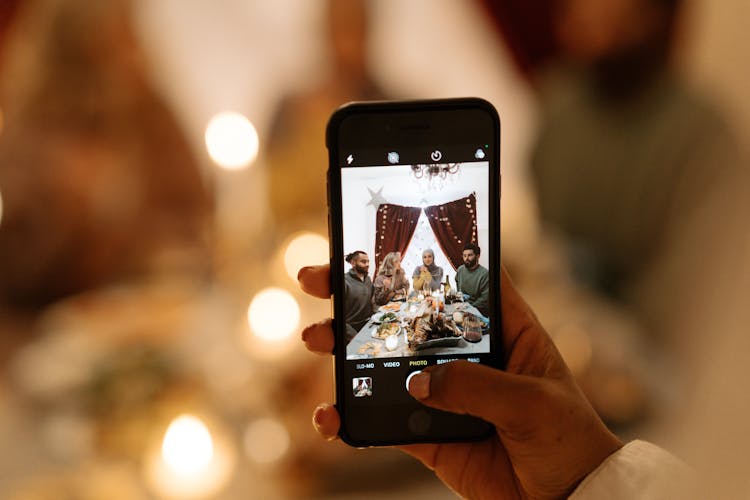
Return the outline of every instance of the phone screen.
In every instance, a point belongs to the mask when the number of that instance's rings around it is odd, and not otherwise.
[[[495,339],[499,316],[492,304],[498,303],[499,231],[496,224],[499,197],[498,150],[497,131],[487,121],[483,127],[469,111],[452,111],[424,116],[419,110],[382,113],[363,126],[372,128],[366,140],[340,141],[334,158],[337,175],[333,180],[341,194],[332,198],[332,212],[341,217],[338,238],[340,259],[333,259],[341,268],[334,273],[334,290],[339,290],[337,314],[337,400],[350,435],[363,437],[357,441],[378,442],[378,434],[385,441],[451,440],[474,436],[472,432],[450,432],[455,424],[475,425],[478,434],[486,428],[477,420],[422,408],[407,392],[409,377],[429,366],[461,359],[496,366],[500,355]],[[392,428],[384,427],[382,419],[393,419]],[[414,123],[422,124],[422,132],[414,132]],[[460,123],[470,119],[472,126]]]

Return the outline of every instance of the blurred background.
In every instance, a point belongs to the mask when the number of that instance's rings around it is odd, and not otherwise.
[[[726,333],[721,320],[745,310],[748,256],[748,143],[750,127],[750,69],[744,53],[750,37],[742,22],[750,16],[750,4],[742,0],[433,0],[396,1],[2,0],[0,8],[0,443],[0,497],[14,499],[310,498],[453,497],[426,468],[394,450],[357,450],[320,440],[310,425],[316,403],[333,400],[331,360],[305,351],[297,335],[303,326],[329,315],[329,303],[302,295],[295,282],[299,266],[327,262],[324,126],[331,111],[348,100],[480,96],[494,103],[502,118],[502,229],[504,264],[537,312],[598,412],[624,440],[636,435],[668,446],[678,441],[673,423],[684,411],[709,342]]]

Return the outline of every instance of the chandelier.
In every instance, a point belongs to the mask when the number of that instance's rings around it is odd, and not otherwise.
[[[460,163],[447,163],[445,164],[416,164],[411,166],[412,175],[417,179],[425,178],[430,181],[437,178],[445,180],[449,174],[455,174],[459,172],[460,168]]]

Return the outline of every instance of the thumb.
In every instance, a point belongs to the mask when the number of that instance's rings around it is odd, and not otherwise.
[[[543,387],[539,378],[509,373],[483,365],[461,360],[430,367],[412,377],[409,383],[409,392],[416,399],[427,406],[450,412],[475,416],[494,424],[498,429],[511,430],[518,428],[529,417],[530,405],[539,400],[538,396]]]

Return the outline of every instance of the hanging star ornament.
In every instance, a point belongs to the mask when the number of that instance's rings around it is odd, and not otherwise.
[[[367,205],[373,205],[376,209],[382,204],[388,203],[382,195],[383,187],[376,191],[373,190],[368,187],[368,190],[370,194],[371,198]]]

